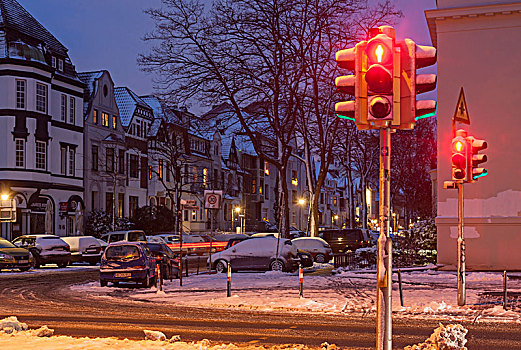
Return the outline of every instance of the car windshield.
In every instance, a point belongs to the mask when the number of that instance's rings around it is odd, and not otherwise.
[[[35,244],[36,238],[32,237],[22,237],[24,238],[19,238],[14,241],[14,244],[17,246],[31,246]]]
[[[10,242],[6,240],[0,239],[0,248],[14,248],[17,247]]]
[[[139,249],[135,246],[131,245],[123,245],[119,246],[114,246],[106,248],[105,256],[107,260],[114,260],[127,261],[137,259],[140,257]]]

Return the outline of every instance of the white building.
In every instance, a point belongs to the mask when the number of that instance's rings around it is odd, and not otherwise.
[[[2,237],[12,238],[21,234],[46,232],[61,235],[82,233],[83,185],[82,161],[83,157],[83,84],[78,78],[65,47],[36,20],[15,1],[0,1],[1,8],[0,15],[1,28],[0,33],[0,112],[0,175],[1,191],[17,201],[17,220],[12,223],[2,223]]]

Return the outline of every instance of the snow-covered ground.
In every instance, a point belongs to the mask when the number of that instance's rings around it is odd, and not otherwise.
[[[304,289],[303,298],[299,297],[298,273],[267,272],[263,273],[233,273],[232,278],[232,296],[227,298],[227,274],[202,274],[183,277],[183,286],[179,286],[179,280],[166,281],[162,292],[155,289],[142,289],[114,287],[100,287],[99,282],[94,282],[71,286],[72,293],[80,293],[95,298],[114,299],[114,302],[137,302],[144,300],[181,305],[202,307],[252,309],[267,311],[273,310],[293,312],[348,313],[363,315],[375,314],[376,306],[376,284],[374,271],[339,271],[335,274],[310,274],[310,269],[304,276]],[[402,274],[404,307],[401,307],[398,283],[393,286],[393,307],[394,317],[420,318],[431,318],[451,320],[516,322],[521,323],[521,315],[518,303],[515,309],[504,311],[500,304],[503,279],[502,273],[490,272],[471,272],[467,274],[466,285],[467,306],[457,307],[457,280],[455,272],[439,271],[432,269],[403,269]],[[521,279],[508,279],[508,292],[513,293],[521,293]],[[394,281],[399,278],[394,273]]]
[[[76,264],[68,266],[64,268],[60,268],[55,264],[48,264],[41,267],[42,268],[27,270],[29,271],[22,272],[16,269],[12,270],[4,269],[0,271],[2,273],[6,276],[21,275],[36,274],[40,274],[62,272],[69,272],[87,270],[99,270],[99,266],[81,265]]]

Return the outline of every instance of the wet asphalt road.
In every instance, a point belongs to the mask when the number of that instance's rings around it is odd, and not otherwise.
[[[99,337],[112,336],[122,338],[143,339],[143,329],[161,330],[169,337],[180,334],[182,341],[194,341],[206,338],[213,342],[230,342],[238,344],[274,345],[296,343],[316,347],[325,342],[349,349],[370,349],[375,347],[375,317],[355,317],[348,315],[328,315],[229,310],[179,307],[170,304],[166,305],[141,301],[115,301],[89,297],[71,291],[68,287],[73,284],[78,284],[98,280],[98,271],[70,269],[70,271],[49,271],[44,273],[12,274],[4,272],[0,274],[0,318],[14,315],[33,328],[45,325],[55,329],[55,334],[60,335]],[[467,347],[471,350],[488,349],[521,349],[521,324],[464,324],[469,330]],[[439,324],[433,320],[414,320],[394,319],[393,324],[393,347],[399,349],[425,340]]]

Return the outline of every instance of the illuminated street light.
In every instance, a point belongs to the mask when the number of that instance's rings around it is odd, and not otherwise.
[[[2,194],[1,196],[1,200],[5,201],[9,199],[9,195],[7,194]]]
[[[241,208],[237,206],[236,208],[235,206],[235,211],[236,213],[240,213],[241,212]]]
[[[306,203],[305,199],[301,198],[298,200],[298,204],[302,206],[303,205]]]

